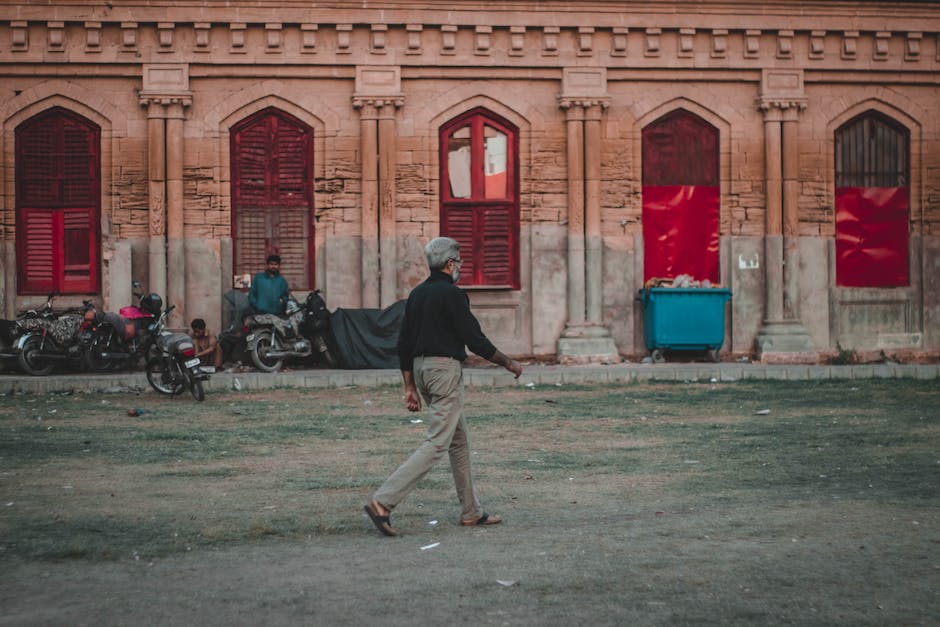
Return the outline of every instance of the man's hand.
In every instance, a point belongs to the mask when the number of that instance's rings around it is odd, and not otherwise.
[[[513,373],[517,380],[522,373],[523,369],[521,364],[516,360],[510,358],[500,351],[498,349],[489,360],[494,363],[503,367],[510,372]]]
[[[406,408],[410,411],[416,412],[421,410],[421,402],[419,394],[415,388],[407,388],[404,396]]]
[[[421,410],[421,401],[415,383],[412,371],[402,371],[405,390],[404,398],[406,407],[409,411],[416,412]]]

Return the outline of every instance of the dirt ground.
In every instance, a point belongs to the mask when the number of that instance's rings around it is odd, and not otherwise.
[[[204,404],[146,394],[0,398],[0,625],[345,625],[380,624],[591,625],[755,624],[932,625],[940,620],[940,393],[933,381],[848,382],[540,387],[536,389],[469,390],[467,399],[477,482],[485,508],[506,518],[504,525],[462,529],[445,459],[392,516],[403,537],[382,538],[361,511],[371,492],[416,445],[425,426],[400,408],[400,391],[392,388],[212,395]],[[141,417],[127,417],[125,408],[144,408]]]

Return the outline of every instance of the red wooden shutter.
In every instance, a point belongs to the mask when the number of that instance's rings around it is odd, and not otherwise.
[[[486,286],[519,289],[519,205],[517,172],[518,152],[518,131],[513,125],[484,109],[477,108],[459,116],[442,127],[440,135],[441,217],[441,235],[451,237],[460,242],[463,262],[459,284],[466,286]],[[498,135],[500,149],[495,162],[487,163],[487,141],[492,141]],[[462,168],[459,179],[459,193],[455,193],[449,170],[451,165]],[[469,182],[465,180],[468,153],[470,173]],[[503,135],[505,139],[505,165],[502,157]],[[452,156],[448,151],[452,148],[460,153]],[[458,139],[451,139],[459,132]]]
[[[467,282],[473,285],[477,282],[475,278],[479,268],[473,253],[475,246],[474,212],[472,207],[453,207],[442,216],[441,231],[442,235],[453,238],[460,243],[462,263],[460,284]]]
[[[17,235],[19,293],[27,294],[47,293],[53,291],[65,294],[84,294],[97,292],[99,288],[99,274],[100,152],[100,129],[91,122],[62,108],[55,107],[29,119],[16,129]]]
[[[687,274],[698,280],[707,279],[716,284],[720,280],[719,241],[720,186],[718,168],[719,138],[717,129],[688,111],[679,108],[655,121],[642,130],[643,182],[643,202],[642,211],[644,246],[644,278],[673,278],[681,274]]]
[[[84,292],[97,283],[97,231],[95,221],[95,211],[88,209],[65,209],[58,213],[61,217],[62,251],[61,273],[63,293],[75,293]]]
[[[233,199],[234,274],[253,274],[263,269],[267,255],[276,253],[282,257],[281,271],[293,289],[308,289],[313,287],[314,261],[312,222],[312,130],[300,121],[275,108],[268,108],[252,116],[234,127],[232,133]]]
[[[481,283],[490,285],[512,286],[514,282],[513,277],[513,263],[512,252],[514,245],[512,218],[508,207],[492,207],[479,211],[483,222],[481,230],[482,236],[482,272]]]
[[[18,214],[18,241],[19,247],[18,256],[19,284],[22,292],[31,293],[48,293],[56,290],[57,286],[55,266],[57,262],[55,228],[55,211],[45,209],[21,209]]]

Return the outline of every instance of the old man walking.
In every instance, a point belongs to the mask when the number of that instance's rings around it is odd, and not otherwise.
[[[462,508],[460,519],[462,526],[500,524],[501,516],[483,512],[476,495],[471,475],[469,441],[463,413],[463,392],[462,363],[467,357],[466,349],[510,371],[518,378],[522,372],[522,364],[500,352],[484,334],[470,308],[468,296],[456,285],[462,261],[458,241],[440,236],[430,241],[424,251],[430,271],[429,277],[412,291],[408,299],[398,343],[398,352],[404,384],[406,408],[411,411],[419,411],[424,403],[430,416],[426,438],[412,455],[395,471],[375,493],[365,510],[379,531],[388,536],[399,535],[390,523],[390,513],[445,454],[449,455],[458,498]]]

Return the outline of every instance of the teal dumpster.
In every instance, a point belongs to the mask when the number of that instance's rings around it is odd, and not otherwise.
[[[718,354],[724,339],[725,304],[731,297],[731,290],[720,288],[640,288],[639,297],[644,306],[644,341],[655,363],[664,361],[663,350],[704,350],[711,361],[719,361]]]

